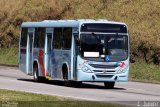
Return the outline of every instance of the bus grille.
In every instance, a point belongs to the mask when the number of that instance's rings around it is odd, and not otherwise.
[[[100,73],[104,72],[103,70],[92,70],[95,72],[100,72],[98,73],[102,72]],[[105,71],[105,74],[106,73],[115,73],[115,71]]]
[[[96,75],[97,78],[111,78],[115,75]]]
[[[110,69],[114,69],[119,66],[117,65],[101,65],[95,64],[91,64],[89,65],[95,68],[101,68]]]

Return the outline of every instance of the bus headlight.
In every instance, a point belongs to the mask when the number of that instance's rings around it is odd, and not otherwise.
[[[86,66],[84,65],[80,68],[85,72],[91,73],[92,71]]]

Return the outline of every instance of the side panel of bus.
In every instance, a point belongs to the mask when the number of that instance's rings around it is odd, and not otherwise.
[[[26,60],[27,74],[32,75],[32,69],[33,55],[33,47],[34,39],[35,29],[33,28],[29,28],[28,31],[27,45],[27,53],[26,58],[27,56]]]
[[[21,31],[20,43],[18,44],[20,44],[19,49],[19,68],[22,72],[26,73],[26,54],[27,44],[27,40],[28,28],[22,28]]]
[[[33,56],[32,58],[33,54],[33,49],[34,35],[35,31],[34,33],[34,28],[22,28],[21,38],[20,43],[20,50],[19,55],[20,53],[19,58],[19,66],[20,70],[27,74],[32,75],[32,64]]]
[[[71,69],[71,48],[72,32],[72,28],[64,28],[60,27],[58,28],[54,28],[53,40],[52,47],[51,57],[52,67],[52,75],[53,79],[63,79],[62,68],[63,65],[66,65],[68,69],[68,77],[70,80],[71,71],[70,73]]]
[[[46,76],[51,77],[52,77],[52,73],[51,70],[52,72],[51,61],[51,54],[52,44],[53,32],[53,28],[46,28],[45,39],[44,55],[44,67],[46,71]]]
[[[71,79],[73,80],[77,80],[77,60],[78,50],[79,50],[76,42],[79,42],[77,40],[78,36],[78,32],[77,30],[76,32],[77,28],[73,28],[72,35],[72,42],[71,55]]]

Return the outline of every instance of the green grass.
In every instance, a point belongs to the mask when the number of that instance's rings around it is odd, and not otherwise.
[[[148,64],[141,60],[139,61],[138,61],[134,63],[130,64],[131,65],[130,68],[130,80],[141,81],[145,82],[160,83],[160,65]]]
[[[46,95],[34,94],[23,92],[14,91],[6,90],[1,90],[0,88],[0,101],[65,101],[65,98],[57,97],[51,96],[53,97]]]
[[[114,104],[99,102],[80,101],[76,100],[68,99],[60,97],[51,96],[47,95],[36,94],[23,92],[14,91],[4,90],[0,90],[0,106],[1,107],[1,105],[6,107],[5,105],[9,105],[10,106],[6,106],[9,107],[12,105],[16,105],[13,107],[128,107],[123,105]]]
[[[0,48],[0,64],[16,65],[18,64],[18,48],[14,46],[10,47],[12,48]]]

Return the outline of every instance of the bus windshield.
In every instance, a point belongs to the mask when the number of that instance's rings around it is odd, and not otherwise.
[[[128,36],[126,35],[120,35],[102,34],[97,34],[91,33],[93,34],[88,34],[82,33],[80,36],[80,53],[81,57],[87,60],[100,61],[106,61],[110,62],[126,60],[128,57]]]

